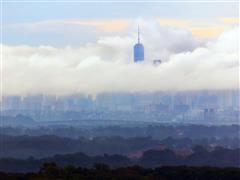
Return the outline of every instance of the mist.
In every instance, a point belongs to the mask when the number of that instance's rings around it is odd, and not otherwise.
[[[238,77],[239,69],[238,42],[238,28],[234,28],[221,34],[220,36],[214,39],[200,41],[193,37],[191,33],[185,30],[162,26],[153,25],[144,27],[141,40],[145,47],[146,59],[143,63],[134,64],[133,59],[133,46],[136,42],[136,32],[133,28],[129,35],[119,36],[102,36],[94,43],[88,43],[79,47],[75,47],[67,46],[62,48],[45,45],[35,47],[26,45],[2,45],[3,53],[3,66],[2,71],[3,93],[7,95],[43,94],[56,95],[66,95],[78,93],[95,94],[103,92],[113,92],[120,91],[124,92],[174,90],[233,89],[238,87],[239,81]],[[158,66],[152,64],[152,59],[161,59],[163,63]]]

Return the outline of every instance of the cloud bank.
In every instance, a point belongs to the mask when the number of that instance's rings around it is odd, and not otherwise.
[[[86,44],[77,48],[70,47],[58,48],[50,46],[43,46],[33,47],[25,45],[17,46],[11,46],[3,45],[3,70],[2,74],[3,90],[3,94],[17,94],[21,95],[32,94],[48,94],[65,95],[78,93],[95,94],[102,92],[124,91],[124,92],[147,91],[172,90],[190,90],[213,89],[229,89],[238,88],[239,82],[238,76],[239,70],[238,41],[238,28],[234,28],[221,34],[218,38],[204,43],[198,41],[187,31],[182,29],[166,27],[151,23],[144,26],[142,34],[142,40],[145,46],[146,54],[146,61],[141,64],[134,64],[132,59],[132,48],[136,40],[136,36],[133,30],[129,36],[112,36],[99,38],[98,42]],[[161,59],[165,62],[158,66],[152,66],[152,59]]]

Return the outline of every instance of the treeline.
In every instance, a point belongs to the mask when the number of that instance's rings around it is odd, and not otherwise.
[[[0,172],[0,179],[9,180],[17,180],[21,179],[28,180],[36,180],[40,179],[51,180],[58,180],[62,179],[75,180],[77,179],[80,180],[136,180],[144,179],[151,180],[187,180],[225,180],[236,180],[240,179],[240,168],[224,168],[202,167],[189,167],[185,166],[169,167],[169,166],[152,169],[145,168],[138,166],[123,167],[112,169],[108,166],[104,164],[95,164],[93,168],[85,168],[79,167],[77,168],[73,166],[60,167],[54,163],[45,163],[40,168],[39,172],[33,173],[8,173]]]
[[[113,169],[108,166],[104,164],[95,164],[93,168],[86,168],[70,166],[62,167],[58,166],[54,163],[45,163],[40,168],[39,172],[33,173],[10,173],[0,172],[0,178],[6,180],[16,180],[23,179],[27,180],[29,179],[33,180],[42,179],[48,180],[61,179],[75,180],[73,179],[86,180],[136,180],[143,179],[176,180],[220,180],[235,180],[240,179],[240,168],[224,168],[202,167],[192,167],[182,166],[172,167],[166,166],[153,169],[145,168],[138,166],[122,167]]]
[[[135,125],[131,122],[129,126],[119,126],[121,125],[111,126],[87,127],[83,128],[83,126],[70,126],[70,121],[68,126],[63,126],[53,124],[48,126],[39,127],[39,126],[30,128],[24,127],[24,123],[21,123],[22,126],[14,127],[8,126],[0,127],[1,134],[16,136],[25,135],[33,136],[50,135],[55,135],[61,137],[67,137],[72,138],[85,137],[87,138],[103,136],[109,137],[114,136],[119,136],[127,138],[132,137],[141,136],[139,137],[150,136],[156,139],[163,139],[168,137],[179,138],[187,137],[196,138],[202,138],[217,137],[221,138],[228,137],[234,138],[239,136],[240,125],[209,126],[201,125],[160,125],[158,123],[151,125],[141,125],[137,124]],[[87,122],[91,124],[91,121]]]
[[[127,139],[120,137],[97,137],[90,139],[83,138],[73,139],[54,136],[50,135],[38,136],[9,136],[1,135],[0,142],[1,146],[0,153],[0,158],[6,157],[25,158],[32,156],[38,158],[47,157],[52,156],[56,154],[65,154],[70,153],[81,152],[85,153],[89,155],[97,155],[106,153],[109,154],[126,154],[140,150],[153,147],[158,144],[158,141],[153,139],[149,137],[143,137],[127,138]]]
[[[235,149],[233,150],[221,148],[219,147],[212,151],[209,151],[204,148],[200,146],[196,146],[193,150],[192,154],[188,156],[181,156],[176,154],[172,151],[168,149],[162,150],[149,150],[145,151],[141,157],[137,159],[131,159],[125,156],[121,155],[107,155],[107,154],[100,156],[89,156],[83,153],[78,153],[62,155],[56,155],[52,157],[40,159],[36,159],[32,157],[24,160],[22,159],[16,159],[10,158],[0,159],[0,171],[11,172],[37,172],[40,167],[43,163],[53,162],[57,164],[62,167],[65,166],[70,165],[88,168],[93,167],[94,164],[98,163],[107,165],[114,168],[124,167],[134,165],[139,165],[148,168],[153,168],[161,166],[176,166],[180,165],[195,166],[201,166],[224,167],[240,167],[240,149]]]
[[[144,150],[162,147],[176,150],[184,148],[189,149],[196,145],[200,145],[206,148],[211,149],[216,146],[220,146],[225,147],[232,149],[240,148],[239,145],[239,138],[203,138],[199,139],[181,138],[178,139],[169,137],[165,139],[159,140],[155,140],[150,137],[139,137],[125,138],[117,136],[113,137],[101,137],[87,138],[83,137],[76,139],[66,138],[49,135],[39,136],[16,136],[0,135],[0,142],[1,146],[0,151],[0,158],[10,157],[17,158],[28,158],[30,155],[36,158],[40,158],[52,156],[56,154],[66,154],[78,152],[82,152],[91,155],[114,154],[121,154],[125,155],[134,153],[137,151],[144,151]]]

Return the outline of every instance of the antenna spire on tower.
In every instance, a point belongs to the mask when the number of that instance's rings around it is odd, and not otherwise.
[[[139,24],[138,27],[138,43],[140,43],[140,33]]]

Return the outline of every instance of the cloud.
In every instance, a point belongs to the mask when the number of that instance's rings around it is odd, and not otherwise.
[[[237,17],[221,17],[223,18],[219,18],[223,23],[230,24],[235,24],[235,25],[239,24],[239,18]]]
[[[143,36],[147,31],[163,31],[160,33],[155,33],[152,35],[159,35],[164,34],[164,28],[168,34],[169,30],[183,33],[181,34],[192,42],[191,38],[198,39],[198,41],[204,41],[215,38],[225,31],[237,26],[237,23],[225,23],[235,21],[234,17],[223,18],[197,19],[163,18],[159,17],[142,18],[134,19],[129,18],[117,19],[54,19],[30,22],[8,23],[3,25],[3,44],[13,44],[17,45],[22,44],[27,44],[33,46],[50,45],[56,47],[62,47],[70,45],[74,47],[78,47],[90,42],[96,42],[100,37],[125,36],[133,35],[133,29],[136,33],[136,28],[139,23]],[[165,49],[166,45],[168,44],[168,40],[160,43],[164,44],[161,49]],[[161,51],[161,57],[165,59],[165,53]],[[169,38],[171,36],[165,36]]]
[[[114,19],[116,20],[106,19],[103,20],[99,19],[100,20],[95,19],[91,20],[87,19],[88,20],[80,19],[65,19],[61,20],[55,19],[57,20],[46,20],[35,22],[26,22],[7,25],[11,28],[21,28],[28,31],[33,32],[39,32],[44,31],[57,30],[59,26],[60,27],[65,26],[82,26],[98,28],[100,30],[106,32],[117,32],[121,31],[125,29],[129,26],[131,21],[128,19]]]
[[[130,25],[131,19],[68,19],[53,19],[51,20],[46,20],[30,22],[24,22],[12,23],[4,24],[3,29],[3,42],[6,44],[27,44],[35,46],[39,46],[44,44],[53,46],[58,47],[63,47],[69,45],[76,47],[84,44],[90,42],[95,42],[99,37],[109,35],[107,36],[112,36],[117,34],[122,35],[128,31]]]
[[[159,26],[155,23],[142,23],[142,40],[145,46],[146,52],[146,61],[141,64],[134,64],[132,58],[132,47],[136,38],[134,31],[130,36],[111,36],[99,38],[97,42],[84,45],[77,48],[69,47],[58,48],[50,46],[41,46],[37,47],[25,46],[11,46],[3,45],[3,94],[55,94],[62,95],[78,93],[96,94],[102,92],[125,91],[125,92],[144,91],[175,90],[223,89],[228,89],[237,88],[239,83],[238,76],[239,68],[238,45],[238,28],[235,28],[221,34],[216,40],[212,40],[202,44],[196,41],[189,32],[181,29]],[[157,67],[152,65],[152,60],[159,57],[166,61]]]
[[[223,26],[217,26],[215,27],[192,27],[188,29],[192,32],[192,34],[195,36],[199,38],[210,38],[215,37],[227,30],[230,28]]]
[[[167,26],[171,26],[184,28],[189,26],[190,25],[190,21],[185,19],[178,19],[162,18],[157,18],[158,22],[162,25]]]
[[[237,25],[239,21],[239,19],[235,17],[221,17],[221,18],[205,20],[199,20],[201,19],[195,20],[187,19],[189,20],[183,19],[177,19],[161,18],[157,18],[157,20],[161,25],[175,27],[181,28],[185,29],[189,31],[197,38],[214,38],[218,36],[225,31],[231,29],[233,25]]]
[[[130,25],[130,21],[129,20],[119,19],[117,20],[72,20],[64,21],[65,24],[76,25],[94,26],[95,27],[100,29],[106,32],[117,32],[121,31],[125,29]]]

